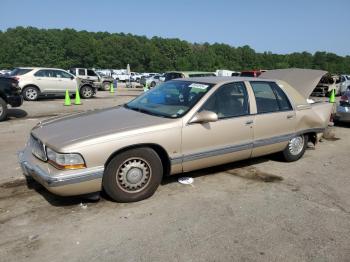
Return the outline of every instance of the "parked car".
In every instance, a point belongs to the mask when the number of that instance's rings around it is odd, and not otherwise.
[[[330,94],[333,90],[335,91],[335,95],[340,95],[340,90],[339,77],[335,75],[329,74],[327,74],[323,76],[320,81],[315,88],[312,93],[312,96],[321,96],[326,97],[324,96],[329,96]]]
[[[180,78],[193,77],[203,77],[216,76],[215,73],[211,72],[207,72],[191,71],[169,71],[171,72],[166,72],[163,77],[164,77],[164,82],[167,81],[174,79]]]
[[[316,135],[325,129],[328,123],[332,107],[330,103],[321,103],[308,104],[304,96],[284,81],[267,79],[246,79],[234,77],[199,77],[167,81],[122,106],[54,119],[44,120],[32,129],[28,143],[23,152],[18,155],[25,176],[32,177],[53,193],[66,196],[85,194],[104,190],[114,201],[125,202],[137,201],[150,197],[156,190],[164,176],[180,173],[263,155],[280,152],[286,161],[295,161],[303,156],[308,142],[316,143]],[[306,85],[306,79],[301,87],[311,94],[313,86]]]
[[[148,85],[147,86],[152,88],[156,86],[157,84],[161,82],[160,77],[161,79],[161,75],[153,75],[155,76],[143,77],[141,78],[140,83],[140,84],[144,86]]]
[[[105,91],[109,91],[111,83],[115,80],[111,77],[104,76],[101,74],[92,69],[82,68],[72,68],[68,71],[72,74],[81,79],[89,80],[93,82],[96,87],[97,85],[98,89],[100,89]]]
[[[77,88],[79,88],[80,96],[83,98],[90,98],[94,96],[97,90],[97,86],[94,86],[93,81],[85,80],[84,79],[80,80],[70,73],[64,70],[55,68],[38,68],[34,67],[30,68],[23,68],[15,68],[9,75],[13,77],[19,82],[19,86],[22,91],[22,95],[24,99],[30,101],[34,101],[38,99],[40,95],[63,95],[67,89],[70,94],[75,94]]]
[[[348,87],[341,97],[338,105],[337,106],[336,113],[334,117],[334,121],[343,122],[350,122],[350,87]]]
[[[243,77],[259,77],[261,75],[262,71],[258,70],[250,70],[246,71],[241,71],[240,76]]]
[[[0,76],[0,121],[4,121],[7,117],[8,109],[8,104],[12,107],[18,107],[22,105],[23,101],[23,99],[21,95],[21,90],[18,85],[18,81],[12,78],[8,77]]]
[[[339,82],[339,86],[340,94],[343,94],[350,86],[350,75],[340,75]]]

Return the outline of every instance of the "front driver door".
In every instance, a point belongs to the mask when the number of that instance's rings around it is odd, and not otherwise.
[[[248,158],[251,156],[253,133],[253,117],[249,112],[249,101],[246,87],[243,82],[232,82],[224,85],[214,92],[201,109],[214,112],[218,115],[218,121],[207,123],[196,123],[192,124],[188,123],[184,125],[182,134],[183,171],[187,171],[212,166]]]

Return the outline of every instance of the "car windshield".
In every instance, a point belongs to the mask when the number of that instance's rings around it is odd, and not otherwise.
[[[211,89],[214,84],[200,83],[189,81],[170,81],[163,83],[140,96],[125,105],[126,108],[152,115],[161,116],[159,117],[175,118],[182,117]]]
[[[31,71],[32,71],[32,69],[22,68],[15,68],[15,69],[11,71],[9,75],[12,76],[16,76],[23,75]]]

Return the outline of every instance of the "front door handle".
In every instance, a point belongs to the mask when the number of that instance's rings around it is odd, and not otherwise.
[[[253,124],[253,120],[247,120],[245,124],[248,125]]]
[[[294,117],[294,115],[287,115],[287,119],[293,119]]]

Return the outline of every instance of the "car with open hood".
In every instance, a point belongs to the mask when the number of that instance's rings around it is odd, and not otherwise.
[[[103,190],[114,200],[120,202],[138,201],[151,196],[156,190],[164,176],[171,175],[249,158],[280,152],[286,161],[296,161],[304,154],[308,141],[316,143],[316,136],[327,127],[332,107],[330,103],[321,103],[308,104],[306,100],[314,87],[307,87],[312,81],[305,76],[302,87],[301,93],[285,81],[267,78],[213,77],[199,77],[167,81],[122,106],[88,112],[42,121],[32,129],[27,146],[18,156],[24,175],[35,179],[53,193],[64,196],[86,194]],[[308,95],[305,91],[305,87],[311,90]]]

